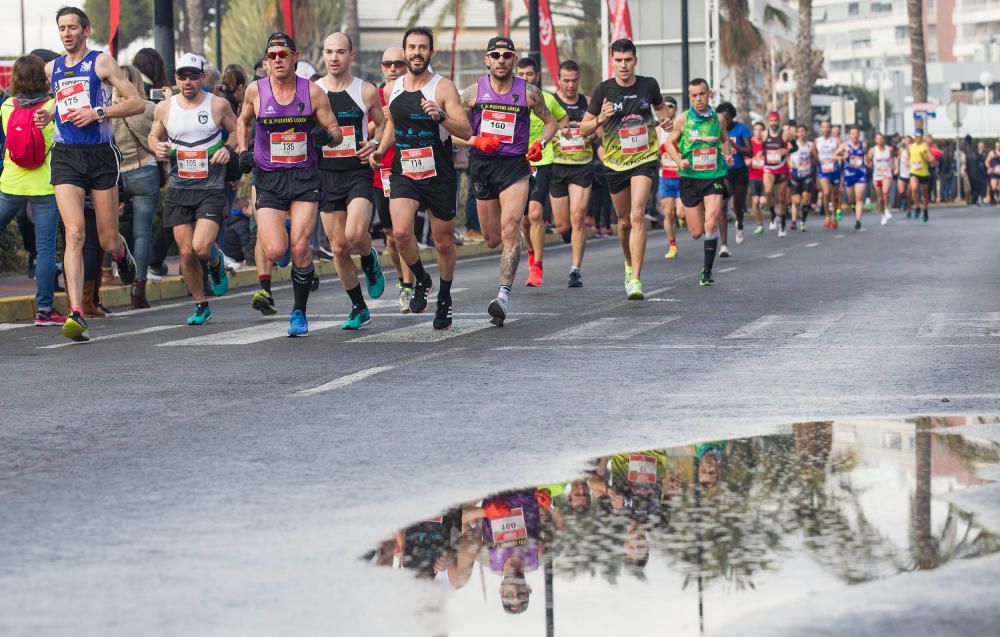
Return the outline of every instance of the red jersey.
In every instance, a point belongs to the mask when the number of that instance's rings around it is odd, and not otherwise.
[[[390,171],[395,152],[394,145],[385,154],[381,163],[381,170],[374,170],[374,186],[385,191],[388,187],[388,183],[383,184],[383,174],[388,176]],[[383,107],[387,105],[387,101],[384,92],[384,87],[378,89],[381,104]],[[385,193],[387,197],[389,193]]]
[[[751,180],[762,180],[765,161],[763,153],[763,143],[752,137],[751,141],[752,153],[752,157],[748,160],[749,170],[748,178]]]

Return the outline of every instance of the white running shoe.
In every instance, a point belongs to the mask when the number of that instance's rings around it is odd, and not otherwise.
[[[881,225],[883,226],[887,225],[888,221],[888,217],[884,212],[881,217]]]
[[[783,238],[787,236],[787,230],[783,229],[779,229],[778,234],[778,238]]]
[[[893,216],[891,211],[888,209],[886,209],[885,213],[885,217],[887,221],[892,219]]]
[[[147,281],[161,281],[162,277],[150,268],[147,268]]]
[[[742,230],[736,230],[735,238],[736,240],[737,245],[741,245],[744,241],[744,234]]]
[[[778,227],[777,224],[776,220],[772,219],[769,224],[768,228],[769,232],[774,230]]]
[[[731,257],[732,255],[727,245],[723,244],[719,250],[719,257]]]

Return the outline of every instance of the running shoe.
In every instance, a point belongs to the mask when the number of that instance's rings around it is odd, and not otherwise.
[[[209,264],[209,278],[212,291],[214,296],[218,297],[222,296],[227,292],[229,285],[229,279],[225,267],[225,256],[221,250],[218,251],[219,262],[217,267],[213,267]]]
[[[644,300],[644,296],[640,280],[632,278],[627,287],[627,296],[628,300]]]
[[[842,212],[839,208],[836,212],[836,220],[838,223],[843,220],[842,219]]]
[[[78,342],[85,342],[90,340],[89,333],[89,327],[83,316],[79,312],[73,311],[66,319],[62,326],[61,331],[63,335],[72,340]]]
[[[385,286],[385,279],[379,263],[377,252],[372,248],[372,255],[374,262],[371,272],[365,270],[366,286],[370,298],[375,299],[380,298],[384,292]]]
[[[353,305],[349,317],[341,326],[343,330],[358,330],[371,322],[371,316],[368,307],[360,308],[356,305]]]
[[[800,227],[800,231],[802,232],[806,232],[806,226],[805,222],[803,222]]]
[[[210,320],[212,314],[208,304],[202,305],[196,303],[194,314],[188,317],[186,322],[188,326],[203,325]]]
[[[670,245],[668,251],[665,255],[665,259],[670,260],[676,259],[678,255],[679,251],[676,245]]]
[[[888,221],[888,218],[884,212],[881,217],[881,225],[883,226],[887,225]]]
[[[434,320],[432,326],[436,330],[442,330],[449,329],[452,324],[452,305],[450,301],[439,298],[437,301],[437,306]]]
[[[63,326],[67,319],[68,318],[63,315],[53,308],[48,310],[39,310],[36,314],[34,321],[34,325],[37,327],[50,326]]]
[[[507,309],[508,301],[498,297],[491,301],[490,305],[488,307],[488,312],[491,318],[490,323],[498,327],[503,327]]]
[[[149,265],[147,269],[147,279],[157,281],[161,280],[162,277],[167,276],[169,271],[168,266],[164,263],[162,263],[157,266]]]
[[[541,287],[543,280],[543,268],[532,258],[532,262],[529,266],[529,274],[525,284],[528,287]]]
[[[824,229],[831,229],[832,225],[830,220],[828,219],[824,221],[824,226],[823,224]]]
[[[779,229],[777,237],[778,236],[779,238],[783,238],[787,236],[787,231],[784,229]]]
[[[304,312],[296,309],[291,312],[289,327],[287,333],[289,337],[293,337],[308,336],[308,322]]]
[[[727,245],[723,244],[719,249],[719,258],[727,258],[733,256],[729,249]]]
[[[410,312],[417,314],[425,312],[428,305],[427,296],[433,289],[433,280],[430,275],[425,274],[425,279],[416,281],[413,290],[413,295],[409,303]]]
[[[837,220],[833,220],[831,223],[831,229],[836,230],[838,229],[839,225],[838,221]]]
[[[413,297],[414,293],[413,287],[409,287],[399,286],[399,305],[401,314],[406,314],[410,313],[410,302]]]
[[[791,230],[797,230],[798,228],[797,220],[792,220],[791,223]]]
[[[328,248],[322,245],[321,244],[313,254],[320,260],[327,261],[332,261],[334,257],[334,253]]]
[[[907,210],[906,214],[906,218],[909,219],[911,219],[912,215],[911,211]]]
[[[887,220],[891,220],[893,216],[891,210],[887,209],[886,208],[885,215],[885,216]]]
[[[769,224],[768,227],[768,231],[772,231],[778,228],[777,223],[775,219],[772,219]]]
[[[583,287],[582,277],[580,272],[577,270],[571,270],[567,284],[569,288],[579,288]]]
[[[266,316],[270,316],[277,313],[273,296],[269,291],[261,289],[254,293],[251,302],[251,307]]]
[[[632,268],[630,264],[625,264],[625,277],[624,281],[625,291],[627,295],[629,288],[629,283],[633,277],[633,272]]]
[[[737,245],[741,245],[744,241],[744,234],[743,230],[742,230],[737,229],[736,232],[735,237]]]
[[[320,277],[318,272],[314,270],[313,277],[311,285],[311,291],[314,292],[318,291],[320,284]]]
[[[757,225],[753,232],[754,235],[760,235],[764,233],[765,232],[764,227],[763,225]]]
[[[128,247],[123,236],[118,234],[124,248],[125,254],[120,260],[114,260],[117,266],[118,276],[119,280],[125,285],[129,285],[136,279],[136,264],[133,256]]]
[[[926,223],[928,222],[928,210],[926,207],[923,211],[923,222]]]
[[[528,263],[529,271],[534,267],[535,263],[535,256],[533,251],[528,251]]]
[[[710,286],[714,285],[714,280],[711,271],[703,267],[701,271],[700,276],[699,282],[701,286]]]
[[[854,229],[856,230],[860,230],[861,228],[861,222],[860,220],[856,220],[854,224]]]

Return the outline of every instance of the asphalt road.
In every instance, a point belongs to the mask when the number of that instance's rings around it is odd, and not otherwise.
[[[361,564],[355,557],[393,529],[453,502],[511,486],[542,483],[571,474],[581,459],[600,453],[767,432],[782,423],[856,416],[996,412],[1000,403],[1000,214],[993,208],[934,211],[928,225],[897,217],[885,228],[868,214],[864,231],[825,231],[814,222],[807,233],[753,237],[716,265],[716,287],[697,286],[702,248],[682,235],[680,259],[667,263],[663,234],[653,232],[643,278],[647,302],[625,301],[619,243],[608,239],[589,242],[582,290],[565,288],[570,256],[565,245],[547,251],[545,287],[525,289],[523,262],[507,328],[490,327],[484,310],[495,290],[497,256],[460,261],[454,283],[456,328],[446,333],[431,332],[431,315],[398,315],[392,281],[371,325],[360,333],[339,330],[349,303],[337,281],[327,279],[310,301],[311,337],[284,339],[285,314],[267,320],[250,310],[245,289],[213,302],[214,319],[201,329],[182,325],[191,305],[180,303],[91,322],[93,343],[68,346],[55,329],[0,327],[0,617],[0,634],[314,634],[420,634],[431,620],[424,589]],[[292,290],[275,288],[280,308],[287,313]]]

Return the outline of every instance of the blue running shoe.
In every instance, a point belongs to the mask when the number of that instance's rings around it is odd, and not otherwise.
[[[371,316],[368,307],[360,308],[356,305],[354,305],[348,318],[342,325],[342,330],[357,330],[371,322]]]
[[[223,296],[227,292],[229,285],[229,280],[225,266],[225,256],[220,249],[216,252],[219,259],[218,266],[214,268],[209,265],[209,281],[214,296],[219,297]]]
[[[379,264],[378,254],[373,248],[371,254],[374,260],[374,264],[371,272],[365,270],[366,286],[370,298],[377,299],[381,297],[384,292],[385,286],[385,278]]]
[[[287,332],[289,337],[293,337],[308,336],[308,322],[303,311],[299,310],[293,310],[290,316],[290,324]]]
[[[196,304],[195,313],[187,318],[187,325],[191,326],[198,325],[204,325],[210,318],[212,313],[209,306],[206,302],[205,304]]]

